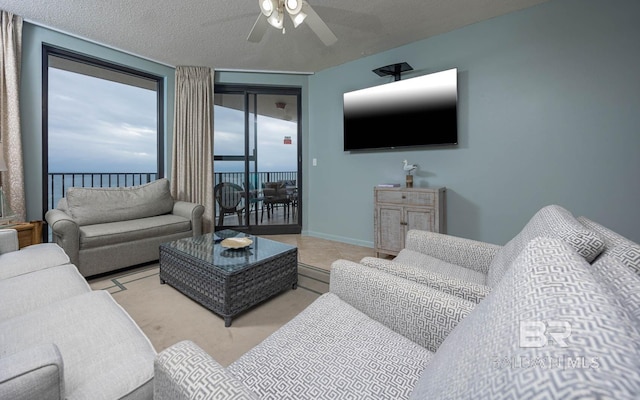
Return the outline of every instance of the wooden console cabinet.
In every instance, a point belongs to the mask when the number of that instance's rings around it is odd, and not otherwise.
[[[400,188],[374,187],[374,241],[376,256],[383,254],[394,256],[405,247],[405,238],[409,229],[418,229],[442,233],[446,233],[446,211],[445,206],[446,188],[442,187],[432,188]]]

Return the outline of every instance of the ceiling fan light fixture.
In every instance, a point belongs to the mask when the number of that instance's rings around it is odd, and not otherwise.
[[[301,10],[302,9],[303,1],[301,0],[285,0],[285,6],[289,14],[294,15],[298,14]]]
[[[300,12],[295,15],[291,14],[289,14],[291,19],[293,23],[296,28],[306,19],[307,15],[307,14],[303,12]]]
[[[337,37],[309,4],[306,0],[258,0],[261,12],[247,38],[248,41],[256,43],[261,40],[270,25],[280,30],[284,35],[285,31],[284,22],[285,14],[289,14],[289,16],[292,20],[294,27],[298,27],[303,21],[311,29],[326,46],[331,46],[337,41]]]
[[[281,12],[277,11],[270,15],[267,20],[269,24],[278,29],[283,29],[284,23],[283,15]]]
[[[270,17],[274,11],[275,10],[277,9],[278,3],[277,5],[277,0],[258,0],[261,11],[266,17]]]

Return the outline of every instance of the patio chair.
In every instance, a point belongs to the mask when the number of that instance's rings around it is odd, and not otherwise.
[[[236,184],[227,182],[221,182],[214,187],[214,195],[219,207],[218,226],[224,226],[224,217],[228,214],[237,214],[238,218],[238,224],[242,226],[242,220],[243,208],[240,204],[243,198],[244,191],[242,187]]]
[[[256,189],[254,184],[250,182],[249,185],[248,195],[249,206],[249,210],[250,216],[253,211],[255,218],[255,224],[258,225],[258,210],[260,203],[264,201],[264,196],[261,189]]]
[[[288,217],[290,208],[291,200],[287,194],[287,191],[283,181],[276,182],[267,182],[264,184],[263,193],[264,197],[263,202],[263,208],[261,214],[261,223],[264,216],[264,210],[266,207],[268,220],[271,218],[271,214],[275,212],[276,207],[283,206],[284,213],[285,217]]]

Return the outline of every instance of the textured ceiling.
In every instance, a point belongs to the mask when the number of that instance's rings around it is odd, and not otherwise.
[[[165,0],[0,0],[0,8],[21,16],[27,21],[67,33],[169,65],[201,65],[219,69],[273,71],[315,72],[459,28],[480,21],[545,2],[543,0],[307,0],[338,38],[338,42],[329,47],[325,46],[305,23],[294,29],[289,18],[285,19],[286,34],[270,26],[260,43],[250,43],[246,39],[260,12],[257,0],[189,0],[183,1]]]

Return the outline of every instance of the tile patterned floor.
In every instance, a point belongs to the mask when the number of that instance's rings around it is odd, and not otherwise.
[[[298,256],[299,262],[330,271],[332,262],[338,259],[344,259],[356,262],[366,256],[375,256],[375,252],[373,248],[359,246],[318,238],[296,234],[290,234],[288,235],[265,235],[264,237],[269,239],[283,242],[298,247]]]
[[[159,281],[159,264],[153,263],[99,278],[90,279],[90,285],[93,290],[105,290],[113,295],[128,290],[130,286],[137,283],[142,280],[151,279]],[[320,295],[329,291],[329,271],[325,269],[316,267],[303,263],[299,263],[298,270],[298,286]]]

